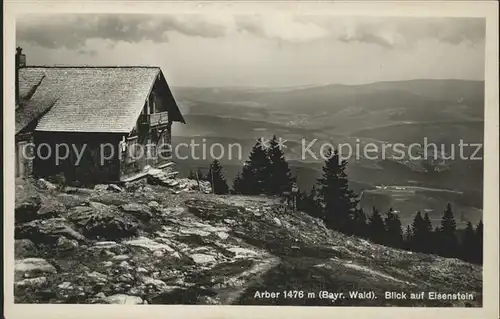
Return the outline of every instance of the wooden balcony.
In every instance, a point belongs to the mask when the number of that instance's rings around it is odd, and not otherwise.
[[[149,131],[150,128],[155,127],[160,125],[164,125],[168,123],[168,112],[160,112],[158,113],[149,114],[145,115],[141,115],[139,119],[139,124],[140,130],[144,130]]]
[[[161,112],[157,113],[154,113],[149,115],[150,119],[150,124],[152,127],[162,125],[164,125],[168,123],[168,112]]]

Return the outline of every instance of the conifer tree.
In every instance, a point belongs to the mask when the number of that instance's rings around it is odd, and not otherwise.
[[[258,195],[267,192],[270,162],[267,152],[262,140],[258,140],[252,149],[248,159],[245,163],[239,181],[239,187],[240,193],[250,195]]]
[[[411,228],[412,235],[412,239],[411,243],[412,250],[419,252],[429,252],[431,249],[430,245],[432,233],[432,225],[430,224],[430,220],[427,213],[423,219],[420,211],[418,211],[414,218]]]
[[[383,244],[385,241],[385,234],[386,230],[384,221],[382,217],[376,208],[374,206],[372,214],[369,219],[368,227],[369,233],[369,237],[374,243]]]
[[[233,193],[237,194],[241,194],[242,192],[242,182],[241,175],[239,172],[234,179],[233,182]]]
[[[304,194],[304,196],[302,199],[299,209],[314,217],[324,220],[324,217],[323,210],[319,201],[317,191],[315,186],[314,185],[309,193],[310,194]]]
[[[411,245],[412,250],[419,252],[423,251],[422,245],[423,247],[423,239],[425,235],[423,234],[425,229],[424,222],[422,215],[420,211],[418,211],[414,217],[413,221],[411,225],[411,232],[412,236]]]
[[[424,215],[424,226],[425,232],[431,233],[432,231],[432,224],[430,220],[429,214],[426,212]]]
[[[413,238],[411,227],[412,226],[408,225],[407,226],[404,236],[404,248],[407,250],[411,250],[412,246],[412,236]]]
[[[351,222],[351,227],[348,227],[353,231],[350,233],[359,237],[367,238],[369,237],[368,230],[367,219],[366,215],[363,210],[363,209],[360,208],[355,210],[352,221]]]
[[[214,160],[210,166],[210,168],[207,177],[209,180],[211,184],[213,190],[215,194],[228,194],[229,192],[229,188],[226,181],[222,171],[223,168],[218,160]]]
[[[460,247],[460,256],[463,260],[471,262],[475,261],[474,255],[477,253],[475,252],[476,246],[476,236],[474,228],[470,220],[467,224],[462,240]]]
[[[297,210],[308,212],[306,211],[308,208],[308,196],[307,192],[299,190],[296,195],[296,197],[297,203],[296,201],[297,206]]]
[[[290,192],[294,181],[291,174],[288,164],[285,158],[283,150],[282,150],[278,140],[274,134],[270,142],[270,146],[267,150],[267,154],[269,159],[269,164],[268,171],[269,173],[267,183],[267,193],[270,195],[278,195],[284,192]]]
[[[448,257],[456,257],[458,254],[458,244],[456,234],[456,224],[450,204],[448,203],[443,215],[438,234],[437,232],[438,253],[443,256]]]
[[[329,149],[325,155],[326,160],[323,169],[323,176],[318,180],[319,188],[318,193],[324,209],[325,222],[328,227],[344,232],[349,232],[348,228],[358,203],[356,196],[348,187],[348,180],[345,171],[348,162],[340,159],[338,151]]]
[[[477,225],[475,231],[475,248],[474,261],[479,264],[483,264],[483,224],[482,220],[480,220]]]
[[[401,248],[403,243],[403,235],[401,226],[401,222],[399,216],[394,212],[392,208],[390,208],[385,219],[386,234],[385,239],[387,245],[392,247]]]
[[[424,232],[422,238],[422,243],[423,251],[427,252],[428,253],[434,253],[436,249],[435,250],[435,245],[433,244],[436,238],[435,232],[433,232],[432,222],[431,221],[428,213],[426,212],[424,215],[424,225],[423,223],[424,229],[423,227]]]

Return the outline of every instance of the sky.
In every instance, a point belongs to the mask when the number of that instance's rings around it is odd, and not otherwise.
[[[278,14],[268,15],[234,15],[213,13],[209,15],[91,14],[30,15],[17,18],[16,45],[22,47],[29,65],[159,65],[171,86],[190,86],[203,87],[236,86],[281,87],[335,84],[354,84],[427,78],[484,80],[485,20],[478,18],[436,18],[358,17]]]

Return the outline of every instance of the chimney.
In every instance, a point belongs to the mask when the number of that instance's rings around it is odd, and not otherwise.
[[[26,66],[26,58],[25,54],[22,54],[22,50],[21,46],[16,48],[15,63],[15,100],[16,106],[18,105],[20,101],[19,84],[19,69]]]

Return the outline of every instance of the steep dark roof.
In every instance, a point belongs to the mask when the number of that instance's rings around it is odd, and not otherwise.
[[[36,131],[83,132],[127,133],[132,130],[150,92],[158,76],[167,88],[167,100],[170,116],[174,121],[185,122],[163,76],[160,68],[156,67],[28,67],[20,69],[20,95],[25,98],[31,94],[29,100],[16,109],[16,133],[37,117],[41,116]]]

